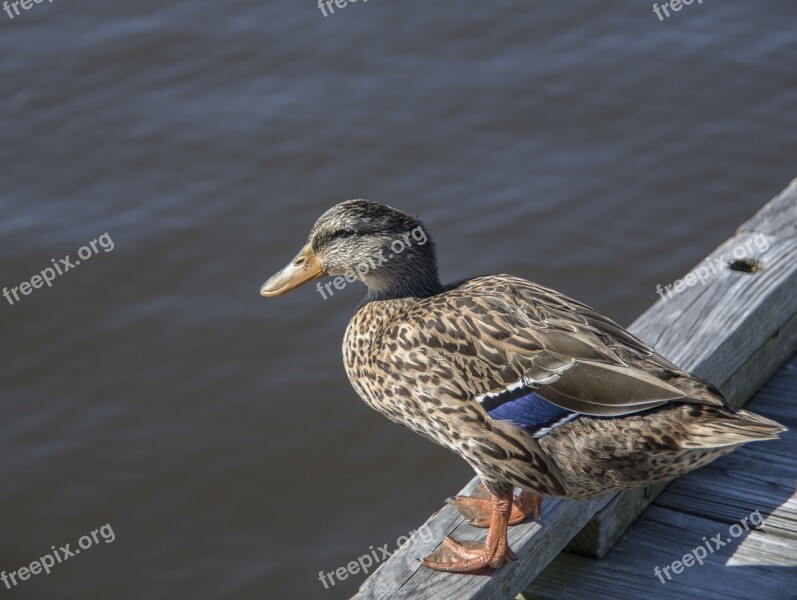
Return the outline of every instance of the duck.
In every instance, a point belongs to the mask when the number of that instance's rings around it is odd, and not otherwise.
[[[583,303],[524,278],[503,274],[480,276],[446,284],[440,282],[434,240],[419,218],[381,203],[358,199],[336,204],[317,219],[297,256],[264,283],[259,292],[266,298],[282,296],[315,279],[318,292],[334,290],[319,280],[331,276],[336,290],[358,281],[368,289],[345,330],[342,349],[345,371],[352,387],[364,402],[382,415],[462,457],[481,479],[477,492],[449,500],[472,525],[488,529],[482,542],[459,541],[447,536],[422,562],[428,569],[465,574],[498,568],[516,558],[507,541],[508,527],[539,516],[542,498],[584,499],[669,480],[705,465],[749,442],[776,439],[786,428],[765,417],[731,406],[711,382],[681,369],[618,324]]]

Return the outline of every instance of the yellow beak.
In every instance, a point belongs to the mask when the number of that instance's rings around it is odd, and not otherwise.
[[[306,282],[325,276],[326,273],[318,261],[309,244],[304,247],[290,263],[267,280],[260,289],[260,295],[266,297],[275,297],[290,292]]]

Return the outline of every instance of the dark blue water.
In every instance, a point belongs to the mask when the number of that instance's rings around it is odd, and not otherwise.
[[[12,304],[0,297],[0,453],[0,569],[10,573],[108,523],[115,533],[64,562],[0,592],[31,599],[340,598],[353,594],[364,577],[358,573],[326,590],[318,578],[411,531],[471,476],[463,461],[381,418],[359,401],[345,380],[340,355],[341,334],[363,291],[352,285],[325,301],[311,287],[274,301],[258,297],[259,284],[297,252],[318,214],[343,199],[366,197],[421,215],[436,237],[445,281],[490,272],[510,272],[559,288],[627,324],[657,298],[655,288],[684,274],[797,174],[797,5],[790,1],[692,3],[662,23],[645,2],[357,2],[325,18],[314,2],[55,2],[34,4],[12,20],[0,11],[0,286],[16,287],[107,232],[114,250],[102,250]]]

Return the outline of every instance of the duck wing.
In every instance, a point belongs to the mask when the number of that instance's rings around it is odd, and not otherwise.
[[[545,427],[570,415],[617,417],[676,402],[724,405],[724,400],[713,386],[680,370],[626,330],[591,308],[554,291],[516,277],[498,275],[478,278],[452,285],[447,291],[416,304],[402,326],[413,327],[409,337],[420,340],[430,349],[426,360],[449,365],[453,382],[468,389],[492,416],[512,413],[512,420],[526,428]]]

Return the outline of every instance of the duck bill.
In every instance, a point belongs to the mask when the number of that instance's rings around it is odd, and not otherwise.
[[[327,272],[322,268],[308,243],[290,263],[267,280],[259,290],[262,297],[276,297],[287,293],[309,281],[325,276]]]

